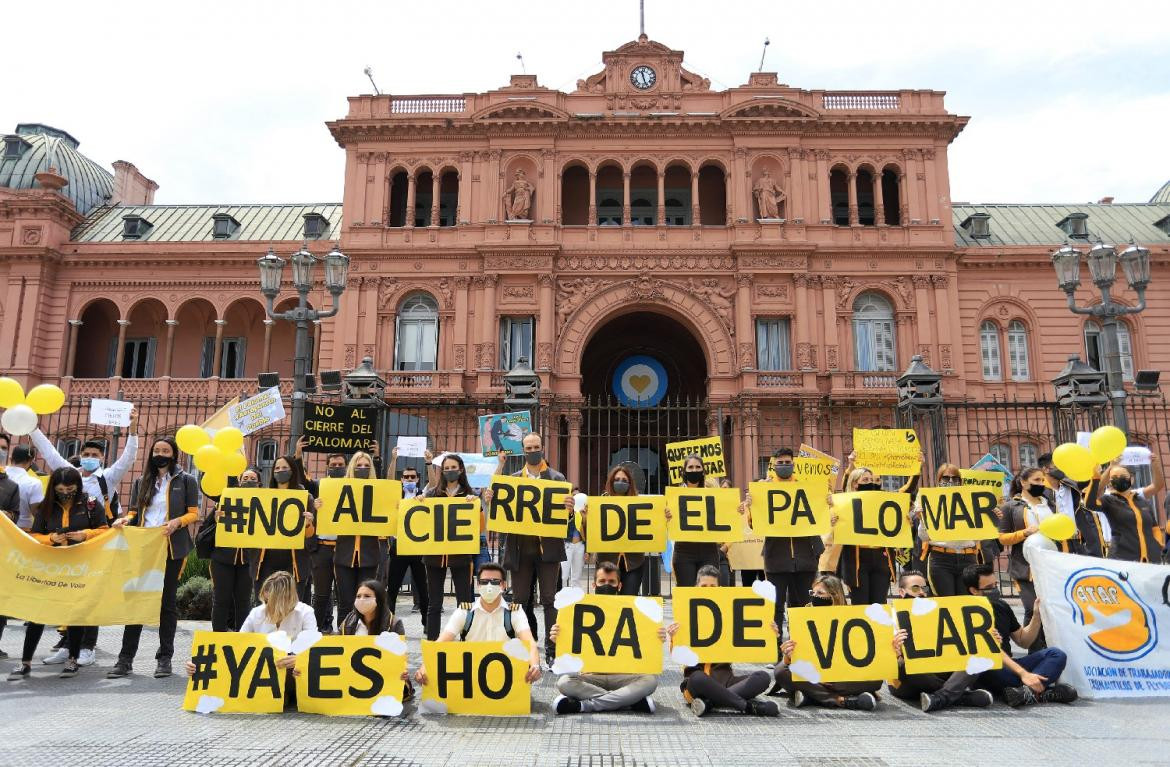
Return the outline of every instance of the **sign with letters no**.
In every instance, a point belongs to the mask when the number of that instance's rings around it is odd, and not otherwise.
[[[296,490],[241,488],[228,488],[223,491],[217,513],[219,514],[216,541],[218,546],[227,547],[275,549],[303,549],[305,545],[305,512],[311,509],[308,491]]]

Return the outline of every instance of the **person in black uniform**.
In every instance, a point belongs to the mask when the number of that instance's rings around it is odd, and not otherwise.
[[[423,557],[426,573],[426,587],[430,600],[426,618],[426,635],[429,640],[436,640],[440,634],[445,580],[449,569],[457,603],[463,605],[469,605],[474,598],[473,584],[475,555],[469,554],[452,555],[427,555]],[[471,487],[462,458],[458,454],[450,453],[442,459],[439,476],[436,482],[426,493],[427,498],[462,498],[479,502],[480,498]],[[484,530],[484,521],[481,507],[480,530]]]
[[[212,631],[238,631],[251,610],[252,604],[253,586],[247,549],[221,546],[215,543],[211,551],[209,566],[212,583]],[[249,466],[238,478],[237,486],[243,488],[258,488],[260,484],[260,469]],[[218,527],[218,521],[223,512],[217,508],[202,524]],[[220,499],[208,496],[216,505]],[[210,534],[213,541],[217,531],[212,530]],[[205,534],[201,527],[199,539]],[[198,539],[196,545],[202,545]]]
[[[307,510],[305,528],[306,548],[295,550],[278,550],[256,549],[250,550],[252,575],[257,602],[259,598],[259,590],[270,574],[281,571],[291,572],[297,585],[298,599],[305,604],[311,603],[311,581],[310,542],[316,544],[313,513]],[[315,487],[306,480],[300,461],[291,455],[278,457],[273,465],[269,489],[304,490],[310,493],[310,505],[315,497]]]
[[[893,549],[886,547],[851,545],[837,545],[840,553],[839,571],[843,580],[849,587],[849,602],[855,605],[876,603],[883,604],[887,601],[890,588],[896,574]],[[852,468],[853,458],[851,453],[847,466],[840,471],[844,479],[843,492],[882,491],[880,477],[864,467]],[[833,547],[831,531],[824,541],[826,546]]]
[[[672,567],[677,586],[688,587],[696,585],[698,570],[707,565],[719,568],[719,544],[712,542],[687,542],[679,541],[674,544]],[[686,488],[697,488],[718,487],[717,482],[706,476],[704,465],[701,457],[696,454],[690,454],[685,458],[683,466],[683,481],[680,486]],[[667,508],[666,512],[668,521],[673,514],[673,509]]]
[[[338,535],[334,548],[334,578],[337,588],[337,618],[339,628],[342,620],[353,610],[353,600],[360,582],[376,578],[378,571],[387,555],[388,543],[385,537],[350,535]],[[375,479],[374,459],[369,453],[358,451],[350,459],[344,477],[355,479]],[[320,500],[315,503],[320,508]]]
[[[337,535],[318,535],[314,537],[314,545],[310,554],[312,589],[312,606],[318,622],[318,630],[325,634],[332,633],[334,626],[334,601],[335,585],[334,563],[337,540]],[[340,453],[333,453],[326,456],[326,477],[334,479],[345,478],[347,469],[347,456]],[[342,614],[339,610],[337,619],[340,623]],[[319,486],[313,489],[315,493],[319,493]]]
[[[641,588],[645,569],[646,553],[617,553],[611,554],[595,553],[595,561],[600,562],[608,561],[616,564],[620,573],[620,595],[637,595]],[[620,464],[610,469],[604,487],[603,496],[637,496],[638,493],[629,470],[626,466]],[[580,510],[580,531],[583,538],[588,539],[588,528],[587,509]]]
[[[1088,482],[1077,483],[1067,477],[1053,462],[1051,453],[1045,453],[1039,456],[1038,465],[1043,470],[1049,487],[1045,494],[1049,503],[1055,511],[1066,514],[1074,519],[1078,531],[1076,543],[1071,552],[1096,557],[1104,557],[1106,548],[1103,529],[1096,512],[1088,508],[1087,501],[1099,493],[1100,476],[1096,475]]]
[[[1090,499],[1092,507],[1101,511],[1110,522],[1111,536],[1108,557],[1114,559],[1146,563],[1159,563],[1158,518],[1156,508],[1157,498],[1165,489],[1164,474],[1159,456],[1150,455],[1152,484],[1141,488],[1134,488],[1131,471],[1116,461],[1108,467],[1102,477],[1102,483],[1107,486],[1101,494]]]
[[[387,594],[390,601],[391,609],[395,609],[400,590],[409,571],[411,579],[411,587],[414,604],[420,615],[420,620],[425,630],[429,608],[429,593],[424,559],[420,556],[406,556],[396,553],[396,539],[391,539],[386,567]],[[420,483],[419,471],[414,467],[406,466],[398,477],[402,483],[404,500],[411,500],[425,495]],[[397,467],[398,453],[396,446],[391,453],[391,463],[388,471],[392,474]],[[429,470],[434,468],[432,462],[433,456],[430,450],[426,450],[423,455]],[[435,486],[432,482],[427,487]],[[442,601],[441,593],[438,601]]]

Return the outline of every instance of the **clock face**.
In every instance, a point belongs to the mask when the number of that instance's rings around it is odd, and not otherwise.
[[[635,68],[631,73],[630,79],[632,84],[637,88],[641,90],[647,90],[653,87],[656,82],[656,72],[649,66],[642,65]]]

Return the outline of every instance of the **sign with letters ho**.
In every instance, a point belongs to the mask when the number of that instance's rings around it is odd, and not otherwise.
[[[529,647],[516,637],[505,642],[448,642],[422,641],[423,664],[427,670],[428,682],[423,688],[420,711],[438,714],[470,714],[496,716],[529,715],[531,708],[531,688],[526,679],[530,661]]]

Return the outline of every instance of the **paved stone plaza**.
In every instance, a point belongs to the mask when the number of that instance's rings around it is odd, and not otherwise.
[[[885,693],[875,713],[790,708],[783,698],[780,719],[764,719],[717,713],[698,721],[681,698],[679,668],[670,663],[655,696],[657,715],[622,714],[558,717],[548,707],[556,692],[551,674],[535,685],[532,715],[516,718],[419,716],[410,705],[401,720],[331,718],[293,713],[278,715],[198,715],[180,710],[186,677],[153,680],[154,631],[145,631],[134,677],[107,681],[104,674],[113,664],[121,633],[118,628],[103,628],[96,663],[69,681],[55,677],[60,668],[40,665],[52,633],[46,635],[30,680],[17,683],[0,682],[0,767],[32,765],[246,767],[298,765],[345,765],[355,767],[472,767],[479,764],[509,766],[759,765],[767,767],[837,765],[971,766],[1078,765],[1166,765],[1170,737],[1170,702],[1079,702],[1070,706],[1046,705],[1015,712],[998,703],[988,710],[957,710],[927,715]],[[208,624],[181,623],[176,643],[176,668],[189,647],[192,632]],[[0,645],[11,655],[18,655],[24,630],[18,621],[10,624]],[[413,666],[417,664],[420,623],[417,613],[406,617]]]

